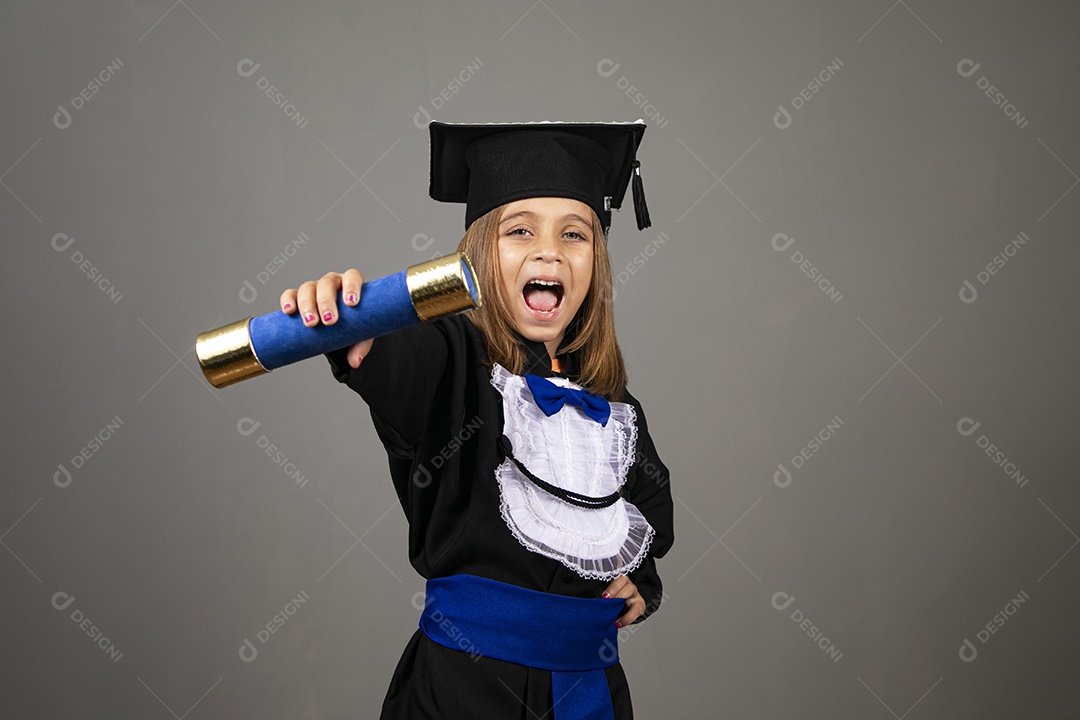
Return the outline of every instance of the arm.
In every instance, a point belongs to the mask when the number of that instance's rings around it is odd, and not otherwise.
[[[408,455],[423,435],[442,379],[447,360],[447,340],[441,323],[437,321],[419,325],[379,338],[357,368],[352,368],[347,359],[348,348],[343,348],[326,354],[334,377],[361,395],[369,407],[379,435],[387,449],[397,455]]]
[[[360,394],[370,406],[376,428],[389,453],[406,456],[422,435],[446,364],[447,348],[445,335],[432,323],[418,325],[380,338],[378,342],[367,340],[326,354],[335,378]],[[286,315],[299,312],[306,326],[333,325],[339,317],[337,303],[340,298],[346,305],[354,306],[359,302],[364,278],[353,268],[343,273],[330,272],[318,280],[305,282],[297,288],[284,291],[279,302]]]
[[[633,622],[641,622],[658,609],[664,596],[662,582],[656,568],[655,558],[663,557],[674,544],[673,509],[668,470],[659,457],[648,429],[646,418],[640,403],[627,392],[628,400],[634,406],[637,413],[638,438],[632,479],[626,491],[626,498],[640,510],[654,529],[655,533],[649,552],[639,567],[630,573],[629,578],[637,587],[645,603],[644,612]]]

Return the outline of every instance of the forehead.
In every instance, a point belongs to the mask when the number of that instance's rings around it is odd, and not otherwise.
[[[583,202],[571,198],[553,197],[535,197],[515,201],[506,205],[502,214],[503,218],[527,211],[543,218],[559,218],[569,215],[576,214],[586,221],[590,221],[592,214],[591,208]]]

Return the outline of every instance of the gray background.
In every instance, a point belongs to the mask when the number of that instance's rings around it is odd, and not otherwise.
[[[217,392],[199,374],[192,347],[197,332],[275,308],[281,290],[352,265],[375,277],[454,249],[464,210],[427,199],[427,121],[647,120],[641,159],[654,228],[637,233],[630,211],[616,217],[611,237],[619,336],[661,455],[671,468],[678,542],[659,566],[669,595],[658,615],[624,634],[622,652],[640,718],[1077,718],[1080,495],[1075,466],[1078,343],[1073,311],[1078,260],[1080,12],[1075,3],[883,2],[601,3],[216,3],[172,0],[107,4],[5,3],[0,39],[4,76],[0,204],[5,233],[5,480],[0,488],[4,717],[373,718],[416,617],[421,580],[406,562],[406,530],[365,405],[317,359]],[[305,121],[300,128],[258,85],[274,84]],[[1010,117],[982,89],[992,83],[1007,98]],[[982,283],[978,275],[1008,248],[1007,261]],[[1005,469],[980,447],[992,443],[1009,461]],[[260,446],[272,443],[289,463],[283,467]],[[827,278],[833,298],[806,273]]]

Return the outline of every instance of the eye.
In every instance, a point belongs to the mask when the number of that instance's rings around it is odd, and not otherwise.
[[[507,236],[526,236],[529,232],[528,228],[522,227],[518,227],[511,230],[506,233]]]
[[[572,240],[579,241],[583,241],[587,242],[589,239],[587,236],[577,231],[570,230],[565,232],[563,236]]]

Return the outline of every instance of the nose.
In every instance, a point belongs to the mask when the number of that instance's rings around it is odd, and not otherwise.
[[[533,255],[534,259],[545,262],[562,262],[563,258],[563,248],[560,239],[554,231],[548,230],[544,230],[538,233],[534,244]]]

